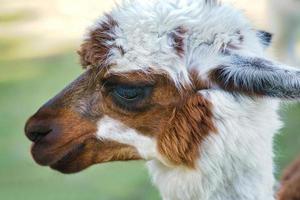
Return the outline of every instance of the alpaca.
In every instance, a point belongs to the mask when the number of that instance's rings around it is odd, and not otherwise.
[[[41,107],[26,123],[25,132],[27,136],[33,143],[31,151],[34,159],[38,164],[50,167],[63,173],[73,173],[78,172],[94,164],[114,161],[145,160],[154,184],[158,187],[163,200],[275,200],[272,153],[273,137],[282,126],[277,112],[281,101],[296,100],[300,98],[300,71],[268,59],[264,52],[271,42],[271,34],[254,29],[240,11],[227,4],[223,4],[215,0],[166,0],[140,1],[126,1],[98,20],[89,30],[78,52],[85,72],[61,92]]]

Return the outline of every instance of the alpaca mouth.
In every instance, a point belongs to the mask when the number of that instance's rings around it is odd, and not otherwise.
[[[82,170],[82,166],[81,168],[78,164],[73,164],[76,163],[78,158],[85,148],[85,144],[83,143],[81,144],[75,145],[74,147],[63,156],[53,163],[48,166],[53,169],[67,174],[70,173],[74,173]]]
[[[42,141],[33,144],[32,147],[31,152],[34,159],[38,164],[44,166],[48,166],[55,170],[59,171],[63,173],[74,173],[80,171],[81,171],[81,169],[78,163],[76,164],[77,161],[81,154],[83,154],[85,149],[85,142],[74,144],[67,144],[60,147],[55,150],[51,150],[51,148],[46,148],[49,147],[49,146],[42,143]]]

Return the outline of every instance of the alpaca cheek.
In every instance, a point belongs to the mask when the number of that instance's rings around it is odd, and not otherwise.
[[[216,133],[216,129],[213,123],[212,116],[211,106],[212,106],[210,102],[206,100],[203,96],[196,94],[188,99],[184,105],[180,108],[174,110],[172,118],[169,122],[164,131],[159,135],[158,140],[158,150],[161,155],[175,165],[181,165],[185,166],[189,168],[196,168],[196,162],[199,158],[199,152],[201,144],[210,134]]]
[[[148,160],[152,159],[156,157],[156,144],[154,139],[144,135],[133,129],[127,126],[118,120],[117,120],[105,115],[105,116],[98,121],[97,126],[97,131],[96,135],[99,140],[108,140],[120,143],[120,144],[124,144],[129,145],[136,149],[139,154],[143,159]]]

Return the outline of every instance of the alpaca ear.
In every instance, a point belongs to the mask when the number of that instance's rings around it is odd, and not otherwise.
[[[113,33],[114,29],[118,26],[117,20],[116,22],[110,15],[105,15],[102,20],[103,21],[98,22],[96,28],[95,28],[89,32],[88,37],[86,38],[78,51],[80,58],[81,65],[85,68],[89,66],[99,66],[104,65],[109,55],[110,49],[114,46],[110,45],[115,39]]]
[[[92,50],[92,42],[89,40],[86,41],[82,44],[80,48],[77,52],[80,58],[80,62],[82,67],[85,68],[91,65],[92,65],[93,61],[94,53]]]
[[[234,55],[229,63],[230,64],[225,64],[216,68],[211,71],[209,75],[211,80],[225,90],[229,91],[242,93],[252,95],[266,96],[284,99],[300,99],[300,70],[279,64],[262,58],[257,58],[245,57]]]
[[[260,30],[258,31],[257,32],[257,36],[260,40],[261,44],[265,47],[269,47],[270,46],[272,42],[273,34],[265,31]]]
[[[107,32],[103,31],[103,28],[99,28],[91,32],[89,38],[84,41],[80,48],[77,52],[80,57],[80,62],[84,69],[85,67],[92,66],[96,67],[99,66],[104,65],[106,60],[107,60],[109,52],[111,47],[107,45],[108,41],[111,41],[112,39],[111,37]]]

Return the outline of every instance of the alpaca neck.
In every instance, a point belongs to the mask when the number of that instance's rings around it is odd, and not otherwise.
[[[181,168],[171,169],[163,165],[157,161],[149,161],[148,166],[154,183],[158,188],[161,194],[163,200],[274,200],[273,189],[273,177],[272,173],[263,176],[255,170],[251,170],[244,168],[242,172],[237,173],[231,172],[225,173],[216,168],[214,174],[204,174],[201,169],[196,170],[192,170]]]
[[[278,103],[267,100],[255,101],[248,99],[242,99],[242,101],[229,97],[224,98],[224,94],[215,93],[211,95],[211,101],[215,107],[214,111],[215,121],[218,130],[217,134],[211,134],[200,147],[199,154],[199,159],[197,162],[197,169],[193,170],[182,167],[168,167],[157,160],[148,161],[148,167],[154,183],[158,187],[163,199],[164,200],[274,200],[274,193],[273,188],[274,184],[273,167],[273,154],[272,149],[273,137],[281,125],[277,115]]]

